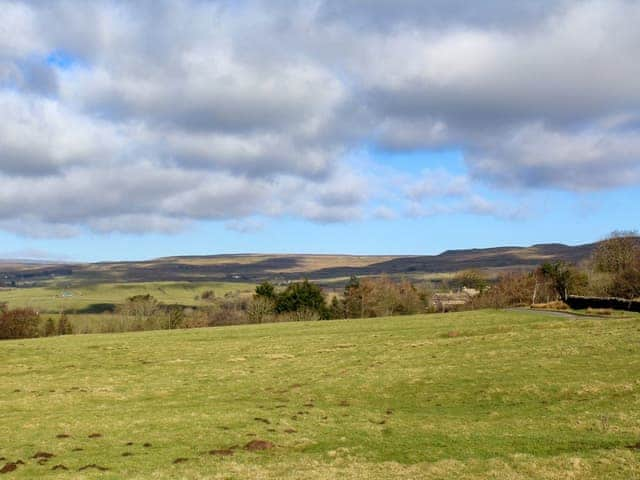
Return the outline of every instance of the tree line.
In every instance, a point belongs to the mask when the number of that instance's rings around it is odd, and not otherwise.
[[[150,295],[140,295],[129,298],[112,313],[99,320],[101,332],[114,332],[201,327],[276,322],[378,317],[432,312],[436,310],[433,300],[435,292],[431,285],[384,277],[351,277],[341,292],[328,295],[320,286],[307,280],[292,283],[283,288],[268,282],[258,285],[251,296],[231,292],[218,299],[212,290],[201,295],[204,305],[197,307],[163,304]],[[640,297],[640,240],[636,232],[614,232],[598,246],[589,260],[578,266],[561,261],[545,263],[532,271],[520,273],[508,273],[493,281],[488,280],[480,271],[462,271],[448,280],[447,287],[451,289],[473,291],[464,305],[456,306],[455,309],[499,308],[567,300],[568,295],[602,296],[632,299]],[[6,305],[0,305],[0,339],[8,339],[71,334],[75,327],[63,311],[56,321],[51,317],[43,321],[38,313],[31,309],[8,309]]]

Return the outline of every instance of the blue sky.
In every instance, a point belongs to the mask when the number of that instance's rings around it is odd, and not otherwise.
[[[227,0],[123,3],[110,0],[78,3],[17,0],[0,10],[0,22],[11,27],[0,32],[0,182],[0,257],[62,258],[83,261],[154,258],[159,256],[250,252],[386,254],[434,254],[450,249],[559,242],[573,244],[596,241],[616,229],[638,229],[635,207],[640,199],[640,49],[640,5],[623,0],[597,0],[556,2],[490,0],[479,7],[439,1],[379,0],[370,4],[353,0],[272,2]]]

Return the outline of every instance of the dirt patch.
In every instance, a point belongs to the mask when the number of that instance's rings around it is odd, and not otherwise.
[[[133,456],[133,453],[131,452],[125,452],[120,456],[125,457]]]
[[[267,419],[258,417],[257,417],[253,420],[263,423],[268,424],[272,423]]]
[[[85,449],[78,447],[73,449],[72,448],[72,452],[77,452],[82,451]]]
[[[61,464],[59,464],[52,467],[52,470],[68,470],[68,469],[65,465]]]
[[[72,436],[68,434],[63,434],[65,433],[56,435],[56,438],[60,439],[64,439],[69,438]]]
[[[297,433],[297,430],[296,430],[292,428],[288,428],[283,431],[288,434],[292,434]]]
[[[102,434],[98,433],[93,433],[89,435],[88,434],[88,438],[101,438],[102,436]]]
[[[261,451],[268,450],[274,448],[274,444],[268,441],[255,439],[257,440],[253,440],[245,445],[244,449],[248,451]]]
[[[131,446],[135,444],[132,442],[128,442],[124,445],[127,446]]]
[[[179,464],[187,462],[189,459],[181,457],[176,459],[173,462],[173,464]]]
[[[462,334],[458,331],[451,331],[447,333],[447,337],[451,338],[455,338],[460,336]]]
[[[347,407],[351,405],[350,404],[348,401],[344,400],[342,400],[339,404],[339,406],[343,407]]]
[[[144,443],[142,446],[146,448],[148,448],[152,447],[152,444],[147,442],[148,443]]]
[[[109,469],[105,467],[100,466],[96,464],[89,464],[79,468],[79,471],[82,471],[90,469],[95,469],[101,471],[108,471]]]
[[[45,452],[36,452],[38,453],[34,454],[32,458],[35,459],[48,459],[54,457],[55,455],[51,453]]]
[[[312,403],[307,403],[302,406],[309,408],[313,408],[316,406]]]
[[[235,453],[230,449],[217,449],[207,452],[211,455],[218,456],[231,456]]]
[[[12,472],[16,470],[18,465],[16,464],[18,463],[9,462],[4,465],[0,470],[0,474],[4,474]]]

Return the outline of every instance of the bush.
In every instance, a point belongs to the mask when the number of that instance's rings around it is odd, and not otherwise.
[[[431,295],[426,291],[420,292],[408,281],[393,281],[387,276],[378,278],[367,278],[360,280],[352,278],[345,288],[344,299],[344,316],[348,318],[359,318],[413,314],[424,311]]]
[[[473,300],[473,308],[502,308],[516,306],[528,306],[532,304],[535,294],[540,287],[535,274],[530,273],[522,274],[512,274],[501,276],[495,284]]]
[[[62,313],[58,321],[57,332],[58,335],[66,335],[71,334],[73,333],[72,326],[69,321],[66,313]]]
[[[31,338],[37,337],[39,333],[40,318],[38,313],[32,309],[15,309],[13,310],[3,310],[0,314],[0,339],[8,339]]]
[[[294,283],[290,285],[281,293],[275,296],[275,313],[283,313],[294,312],[304,310],[312,310],[318,313],[321,318],[326,319],[329,317],[324,294],[319,286],[306,280],[299,283]]]
[[[54,318],[49,317],[45,323],[44,328],[43,334],[47,337],[56,335],[57,330],[56,325],[53,319]]]
[[[640,297],[640,269],[630,268],[614,275],[612,281],[607,290],[607,291],[610,296],[627,299],[634,299]]]
[[[256,295],[248,305],[247,312],[247,316],[250,323],[264,323],[272,321],[275,313],[275,301],[273,298],[260,295]]]

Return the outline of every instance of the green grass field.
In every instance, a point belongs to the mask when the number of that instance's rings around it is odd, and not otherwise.
[[[147,282],[145,283],[110,283],[79,285],[67,287],[60,285],[54,285],[43,287],[9,289],[0,291],[0,302],[8,302],[10,308],[29,307],[48,313],[58,312],[63,309],[68,310],[80,310],[95,304],[123,303],[127,298],[136,295],[150,294],[160,301],[168,304],[175,303],[185,305],[198,305],[202,303],[197,297],[207,290],[213,290],[217,296],[222,296],[226,293],[238,291],[252,291],[255,286],[250,284],[238,283],[210,282],[199,283],[185,282]]]
[[[557,319],[540,312],[484,312],[361,320],[265,325],[107,335],[88,335],[0,342],[0,458],[0,469],[6,462],[25,461],[5,478],[204,479],[420,479],[640,479],[640,449],[626,448],[640,442],[640,319]],[[272,443],[274,448],[252,452],[244,447],[255,439]],[[41,464],[32,457],[38,452],[56,455]]]

